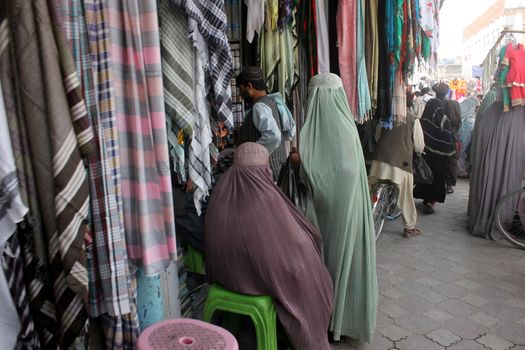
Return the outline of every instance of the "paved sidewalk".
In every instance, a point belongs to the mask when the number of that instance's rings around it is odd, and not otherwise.
[[[401,220],[386,224],[377,246],[377,258],[380,298],[376,334],[372,344],[360,345],[357,349],[437,350],[441,349],[460,350],[507,350],[525,350],[525,252],[512,248],[504,242],[495,242],[469,236],[466,230],[466,210],[468,198],[468,183],[462,180],[456,188],[456,193],[448,197],[445,204],[436,206],[436,213],[432,215],[420,215],[417,221],[424,235],[410,239],[401,238],[402,225]],[[356,349],[351,344],[335,344],[332,349]]]

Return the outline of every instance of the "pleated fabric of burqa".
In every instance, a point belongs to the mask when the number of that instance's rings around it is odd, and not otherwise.
[[[469,230],[472,235],[497,239],[501,236],[493,228],[497,204],[500,198],[508,192],[519,189],[525,174],[525,136],[525,107],[521,106],[514,107],[510,112],[503,112],[502,102],[494,102],[477,122],[476,139],[475,160],[471,176],[471,188],[469,200]]]
[[[250,295],[267,295],[273,297],[278,317],[294,349],[330,350],[327,334],[332,308],[332,281],[322,259],[320,233],[288,199],[273,182],[269,164],[269,155],[264,147],[254,143],[245,143],[236,149],[234,164],[221,178],[213,192],[207,209],[205,225],[205,239],[207,271],[209,279],[232,291]]]
[[[303,176],[310,190],[311,196],[310,204],[307,209],[307,217],[319,226],[323,240],[325,261],[334,282],[334,309],[330,327],[335,340],[339,340],[341,336],[348,336],[364,342],[370,341],[375,328],[378,293],[376,270],[375,237],[364,157],[357,130],[341,80],[336,74],[319,74],[310,81],[306,122],[301,132],[301,140],[300,151]]]

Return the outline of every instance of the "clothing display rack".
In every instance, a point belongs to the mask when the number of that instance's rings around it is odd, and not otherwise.
[[[497,69],[497,60],[498,48],[503,39],[510,34],[525,34],[525,30],[511,29],[505,29],[501,31],[499,36],[486,56],[482,64],[483,70],[482,84],[485,94],[490,88],[493,80],[492,76]]]

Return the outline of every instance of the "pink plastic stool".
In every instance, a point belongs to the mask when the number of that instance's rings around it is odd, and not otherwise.
[[[166,320],[154,324],[143,331],[138,338],[137,350],[159,350],[163,349],[176,350],[238,350],[238,344],[233,335],[224,329],[208,323],[192,319],[179,318],[179,319]]]

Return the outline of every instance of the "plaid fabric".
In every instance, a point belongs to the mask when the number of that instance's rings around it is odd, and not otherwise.
[[[24,268],[21,253],[20,245],[16,233],[14,233],[6,245],[0,260],[9,286],[10,292],[12,297],[20,319],[21,328],[15,349],[40,349],[41,345],[35,327],[33,317],[30,311],[29,300],[26,286],[23,279],[24,273]]]
[[[299,36],[303,41],[305,50],[308,70],[308,79],[316,75],[318,71],[317,46],[317,39],[316,32],[317,34],[316,22],[317,24],[316,4],[315,0],[300,0],[298,7],[298,15],[300,19],[298,22],[301,25],[298,27],[303,29],[299,32]]]
[[[81,108],[72,110],[67,95],[76,88],[74,76],[68,69],[57,49],[65,49],[55,37],[47,3],[43,0],[31,2],[20,2],[12,0],[8,2],[10,6],[13,26],[13,44],[18,67],[19,79],[22,102],[24,123],[32,127],[27,129],[39,200],[41,213],[47,238],[49,268],[56,302],[55,310],[59,326],[56,332],[56,339],[52,336],[41,341],[47,346],[52,346],[56,340],[61,347],[68,348],[82,331],[88,316],[83,305],[83,300],[87,295],[87,275],[83,242],[83,236],[87,228],[86,221],[88,214],[89,195],[88,186],[77,140],[88,142],[88,138],[76,133],[73,126],[73,118],[79,122],[83,117]],[[43,309],[48,305],[42,305],[41,311],[50,314],[54,309]],[[81,133],[86,130],[76,130]]]
[[[122,206],[119,206],[120,196],[120,170],[117,166],[118,162],[118,148],[115,144],[117,136],[116,119],[113,107],[114,103],[111,94],[111,77],[107,62],[108,44],[105,15],[100,1],[89,1],[71,0],[62,2],[61,13],[63,28],[72,48],[77,69],[81,75],[83,96],[87,103],[87,111],[96,132],[96,154],[88,159],[88,170],[91,198],[91,221],[95,233],[87,239],[89,284],[89,311],[93,318],[107,312],[114,316],[129,313],[130,309],[126,278],[127,257],[124,238]]]
[[[107,314],[103,315],[101,318],[102,329],[106,339],[106,348],[114,350],[135,350],[136,345],[140,331],[138,315],[136,306],[137,302],[137,286],[136,273],[130,273],[128,281],[128,290],[131,301],[131,309],[129,314],[119,317],[113,317]]]
[[[127,1],[109,0],[107,9],[111,43],[110,50],[114,84],[122,177],[122,189],[125,231],[128,256],[139,266],[144,266],[146,274],[154,274],[168,267],[172,259],[176,259],[176,250],[174,217],[163,92],[161,62],[156,0],[133,0]]]
[[[180,3],[185,10],[189,18],[193,20],[197,23],[199,32],[207,42],[209,47],[209,71],[214,99],[215,117],[217,121],[222,122],[229,128],[233,128],[233,121],[231,91],[231,79],[233,75],[233,60],[231,50],[227,36],[227,31],[228,25],[225,10],[225,4],[224,0],[170,0],[175,3]],[[197,40],[194,33],[193,40]]]

